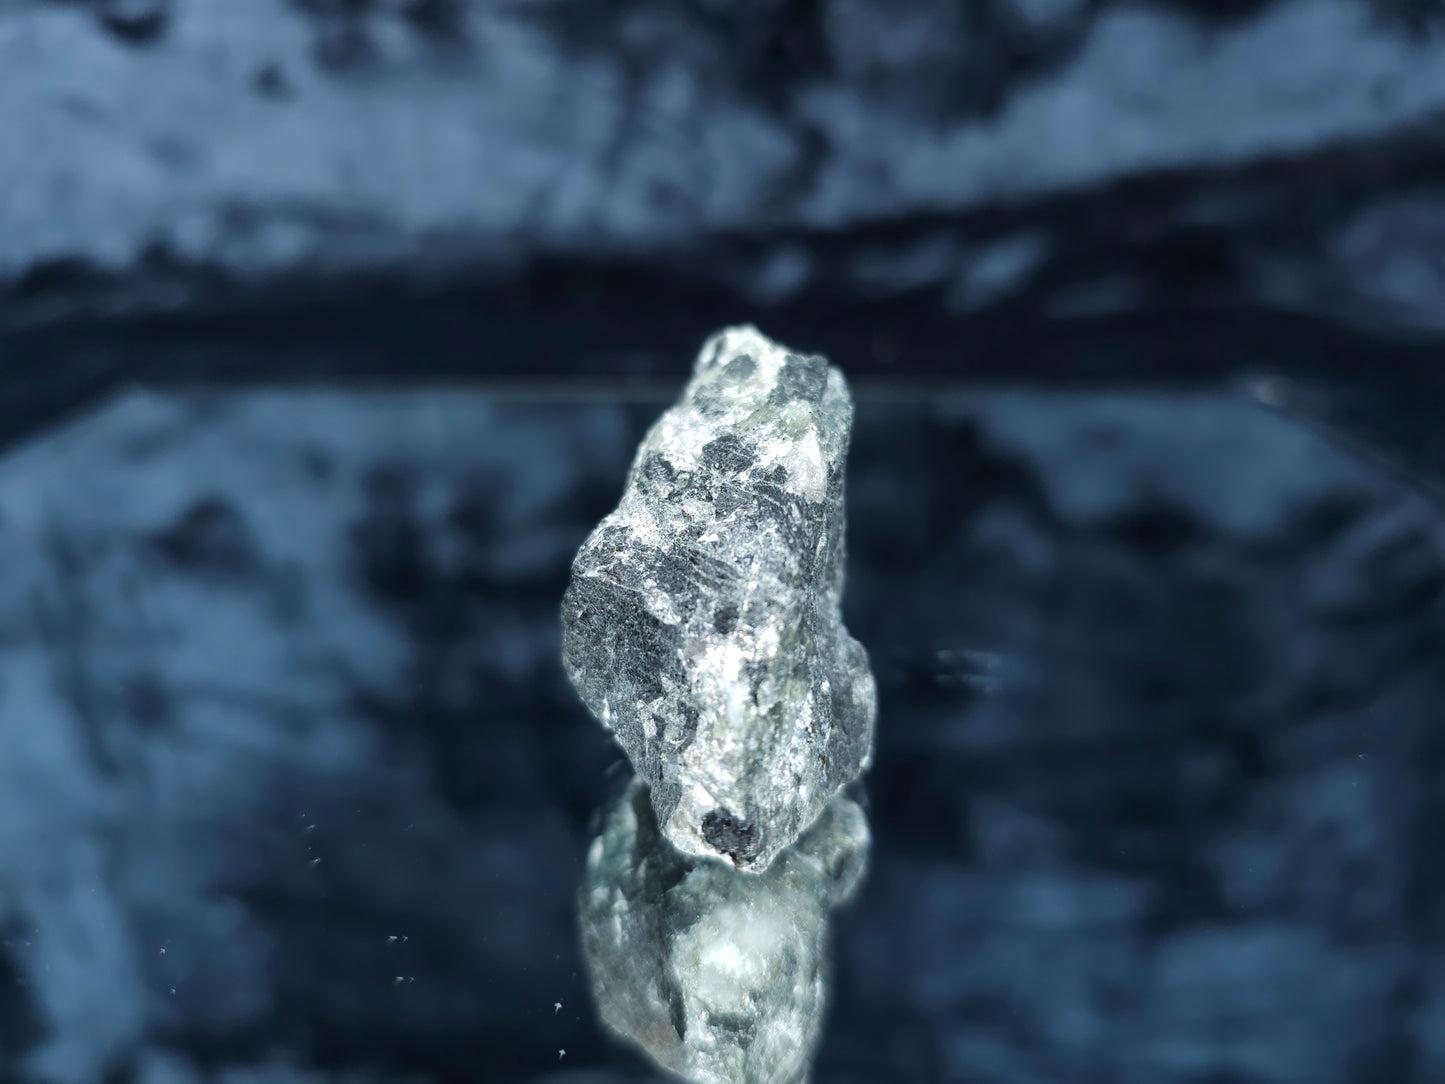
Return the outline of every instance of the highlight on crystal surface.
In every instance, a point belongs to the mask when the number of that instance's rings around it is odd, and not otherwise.
[[[682,397],[653,425],[638,448],[620,503],[595,529],[577,553],[563,604],[563,664],[587,707],[614,735],[645,782],[664,835],[685,853],[723,857],[741,869],[763,871],[870,762],[877,693],[865,650],[843,627],[844,467],[854,410],[845,380],[823,357],[794,354],[750,326],[716,333],[704,344]]]
[[[582,943],[596,1002],[605,1025],[663,1068],[700,1084],[797,1084],[807,1079],[819,1039],[829,988],[829,912],[851,899],[864,875],[870,839],[865,813],[846,793],[834,798],[806,833],[760,876],[715,860],[683,855],[661,836],[644,783],[635,780],[606,814],[600,835],[592,842],[578,902]]]

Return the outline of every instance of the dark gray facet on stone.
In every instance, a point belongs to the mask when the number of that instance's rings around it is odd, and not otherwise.
[[[615,735],[650,792],[663,835],[684,852],[725,858],[743,870],[761,871],[808,827],[836,793],[869,765],[876,712],[876,688],[865,651],[843,626],[844,468],[854,410],[845,380],[823,357],[795,355],[749,326],[720,331],[704,344],[682,397],[649,430],[638,449],[618,508],[602,520],[577,553],[563,604],[563,664],[588,709]]]
[[[578,901],[582,943],[596,1003],[606,1026],[665,1068],[699,1084],[795,1084],[807,1080],[820,1035],[829,989],[829,914],[853,897],[864,875],[870,842],[867,818],[858,803],[844,793],[834,798],[804,835],[760,876],[724,864],[681,854],[662,837],[644,784],[635,780],[605,816],[602,831],[592,843]]]

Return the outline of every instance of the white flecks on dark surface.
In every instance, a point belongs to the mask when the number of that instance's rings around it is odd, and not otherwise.
[[[558,668],[558,602],[573,552],[612,502],[654,407],[501,403],[456,390],[422,394],[130,395],[0,459],[0,1059],[0,1073],[28,1084],[93,1084],[97,1080],[235,1084],[464,1083],[496,1064],[500,1080],[617,1083],[645,1072],[604,1042],[591,1017],[571,901],[585,867],[589,815],[607,797],[609,740],[581,709]],[[1082,1083],[1431,1084],[1445,1076],[1445,937],[1437,833],[1445,803],[1439,730],[1445,548],[1439,511],[1364,464],[1240,397],[995,395],[859,405],[850,460],[847,625],[872,651],[885,714],[867,787],[875,845],[869,881],[835,926],[836,991],[816,1063],[818,1080],[1076,1080]],[[997,689],[937,679],[989,670],[967,650],[999,659]],[[169,706],[140,712],[128,690],[141,673]],[[311,870],[310,840],[326,840],[325,862]]]

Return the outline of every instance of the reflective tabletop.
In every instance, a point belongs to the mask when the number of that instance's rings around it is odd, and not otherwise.
[[[559,603],[578,544],[617,500],[636,444],[667,398],[435,385],[123,393],[6,451],[0,467],[0,1081],[126,1084],[649,1080],[658,1073],[602,1024],[614,1002],[598,1005],[583,952],[589,850],[628,800],[631,769],[567,684],[559,663]],[[1239,393],[898,392],[860,389],[848,478],[845,620],[871,655],[880,693],[876,756],[856,795],[872,844],[820,950],[832,961],[815,1081],[1076,1084],[1429,1084],[1445,1074],[1445,523],[1440,506],[1388,471]]]

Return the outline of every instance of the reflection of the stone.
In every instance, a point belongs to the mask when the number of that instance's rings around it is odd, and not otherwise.
[[[635,780],[608,811],[600,834],[592,843],[578,900],[582,942],[600,1015],[607,1025],[665,1069],[702,1084],[790,1084],[807,1079],[820,1034],[827,994],[829,912],[852,897],[862,880],[871,836],[862,806],[842,793],[833,799],[811,828],[762,874],[744,873],[721,861],[682,855],[660,834],[645,785]]]

